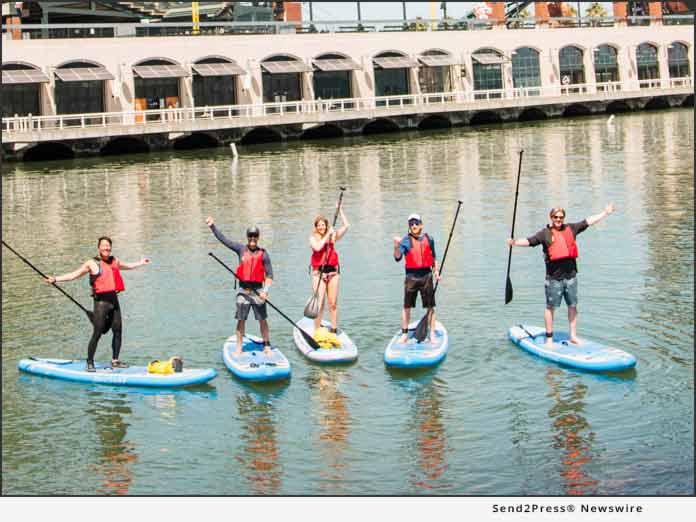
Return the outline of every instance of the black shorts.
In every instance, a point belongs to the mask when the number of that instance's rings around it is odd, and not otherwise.
[[[404,308],[415,308],[418,293],[420,292],[422,305],[425,308],[435,307],[432,273],[427,275],[419,277],[411,275],[406,275],[404,286]]]

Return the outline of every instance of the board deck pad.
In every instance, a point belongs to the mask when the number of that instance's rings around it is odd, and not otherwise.
[[[429,337],[425,339],[422,343],[418,343],[415,339],[415,330],[419,321],[416,321],[409,324],[408,338],[406,343],[399,343],[398,341],[401,336],[400,330],[391,340],[385,351],[384,358],[385,364],[389,366],[403,368],[412,368],[427,367],[437,365],[446,357],[448,350],[448,336],[447,331],[441,323],[436,320],[435,332],[438,342],[435,344],[430,343]]]
[[[241,379],[252,381],[270,381],[284,379],[290,376],[291,370],[289,361],[281,351],[272,345],[271,354],[263,354],[264,347],[262,339],[255,336],[248,335],[243,338],[242,352],[241,356],[234,356],[237,343],[236,336],[230,336],[225,342],[223,348],[223,360],[228,369],[235,375]]]
[[[553,338],[554,342],[553,348],[545,347],[546,337],[544,328],[522,324],[509,329],[508,334],[511,341],[521,348],[544,359],[568,366],[587,370],[602,371],[619,371],[633,368],[636,364],[636,357],[622,350],[587,339],[579,338],[579,345],[570,342],[568,332],[554,332]]]
[[[308,344],[298,329],[294,327],[293,332],[293,339],[299,351],[310,360],[322,363],[345,363],[355,361],[358,357],[358,350],[356,345],[344,330],[338,329],[337,337],[341,343],[341,347],[315,350]],[[304,317],[295,324],[312,337],[315,331],[314,324],[314,320],[309,318]],[[327,321],[322,321],[321,325],[328,329],[332,325]]]
[[[133,366],[126,368],[111,368],[110,364],[95,362],[96,372],[86,372],[86,360],[45,359],[35,357],[19,360],[18,369],[27,373],[69,381],[93,384],[104,384],[130,386],[157,387],[177,387],[201,384],[212,380],[216,375],[215,369],[192,369],[184,368],[183,371],[165,375],[148,373],[147,367],[139,366]]]

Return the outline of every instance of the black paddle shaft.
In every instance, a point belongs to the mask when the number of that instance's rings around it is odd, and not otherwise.
[[[521,172],[522,159],[524,150],[522,148],[519,152],[518,174],[517,177],[515,197],[511,233],[510,238],[514,240],[514,233],[516,218],[516,211],[517,207]],[[506,305],[512,298],[512,286],[510,278],[511,257],[512,253],[512,245],[510,245],[509,250],[508,262],[506,280]]]
[[[48,277],[30,262],[11,247],[2,239],[2,244],[12,252],[18,257],[26,264],[46,280]],[[81,309],[82,309],[91,321],[93,320],[93,313],[88,310],[60,287],[54,283],[51,284],[62,293],[75,304]]]
[[[280,310],[267,299],[264,301],[270,306],[284,318],[291,323],[294,327],[298,329],[310,346],[315,349],[319,349],[320,347],[316,341],[306,332],[301,328],[290,318]],[[240,279],[235,272],[226,264],[211,252],[209,252],[209,256],[210,256],[214,259],[233,275],[238,281]],[[258,292],[252,288],[255,295],[259,296]]]

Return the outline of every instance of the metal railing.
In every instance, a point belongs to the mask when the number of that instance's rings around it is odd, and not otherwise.
[[[9,142],[20,134],[78,128],[89,129],[98,128],[124,130],[128,128],[154,129],[159,132],[176,131],[185,123],[228,120],[250,125],[280,124],[284,121],[258,121],[262,118],[272,118],[284,116],[368,112],[369,117],[392,114],[395,109],[424,110],[431,108],[443,108],[475,110],[477,105],[487,102],[534,98],[535,102],[547,98],[582,96],[588,101],[610,97],[613,93],[631,91],[636,92],[647,88],[664,90],[660,79],[625,82],[611,82],[584,84],[559,85],[471,91],[459,91],[359,98],[304,100],[273,103],[158,109],[103,113],[69,114],[46,116],[18,116],[2,118],[2,130]],[[694,85],[693,77],[668,79],[669,88],[689,88]]]
[[[503,25],[509,29],[532,29],[540,25],[553,28],[593,28],[612,27],[616,25],[649,25],[657,22],[666,25],[694,25],[694,15],[667,15],[663,17],[633,16],[619,18],[614,16],[598,17],[561,17],[541,19],[532,17],[510,18],[505,20],[483,19],[447,19],[357,20],[282,22],[201,22],[196,34],[192,22],[109,23],[55,24],[2,24],[3,39],[7,41],[29,39],[100,38],[139,37],[229,35],[306,33],[388,32],[484,30]]]

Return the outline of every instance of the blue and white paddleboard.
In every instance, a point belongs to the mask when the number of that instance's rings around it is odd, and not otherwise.
[[[216,375],[215,369],[192,369],[184,368],[182,372],[176,372],[168,375],[148,373],[147,367],[136,366],[125,368],[111,368],[110,364],[95,363],[96,372],[86,372],[86,361],[78,360],[28,358],[20,360],[18,364],[19,370],[32,374],[81,383],[149,387],[180,387],[205,383],[213,379]]]
[[[588,370],[601,371],[619,371],[633,368],[636,364],[636,358],[627,352],[586,339],[578,338],[581,344],[577,345],[569,342],[569,334],[562,332],[554,332],[552,348],[545,346],[545,328],[525,325],[520,325],[509,328],[509,337],[514,344],[527,351],[542,358],[567,366]]]
[[[358,350],[356,345],[350,338],[345,331],[340,330],[337,335],[338,339],[341,343],[341,347],[333,348],[323,348],[316,350],[311,347],[297,328],[293,328],[293,336],[296,346],[304,356],[313,361],[321,363],[345,363],[355,361],[358,357]],[[313,336],[315,330],[314,325],[314,320],[304,317],[295,324],[311,336]],[[322,321],[321,325],[328,329],[331,327],[329,321]]]
[[[222,352],[225,365],[234,375],[241,379],[251,381],[273,381],[288,378],[291,372],[289,361],[280,350],[272,346],[271,353],[267,355],[263,353],[264,346],[261,338],[249,335],[245,335],[243,339],[242,354],[238,357],[233,355],[236,350],[236,336],[231,336],[225,341]]]
[[[408,338],[405,344],[397,342],[401,336],[400,332],[393,337],[386,349],[384,355],[384,361],[387,366],[401,368],[414,368],[429,367],[437,365],[446,357],[448,349],[448,336],[447,331],[443,325],[438,321],[436,321],[435,331],[437,343],[431,345],[429,336],[422,343],[418,343],[415,338],[415,329],[419,321],[416,321],[409,324]]]

